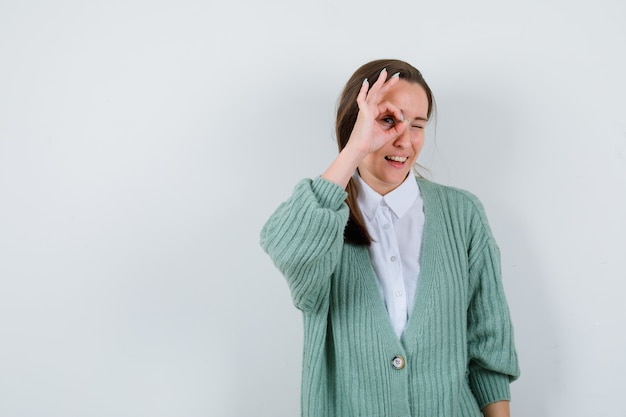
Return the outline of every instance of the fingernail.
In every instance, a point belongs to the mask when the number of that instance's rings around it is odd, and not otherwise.
[[[401,122],[404,122],[405,120],[403,113],[401,113]]]
[[[365,78],[362,84],[363,85],[367,84],[368,83],[368,79],[366,78]]]
[[[395,72],[397,73],[393,74],[391,78],[396,78],[400,76],[400,72]]]
[[[381,74],[384,72],[386,72],[386,68],[384,68],[381,70]]]

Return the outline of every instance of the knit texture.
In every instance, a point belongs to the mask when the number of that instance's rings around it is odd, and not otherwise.
[[[473,195],[465,191],[417,179],[424,201],[425,220],[419,280],[414,307],[401,340],[396,336],[378,288],[367,247],[344,243],[343,236],[349,213],[345,200],[346,192],[338,185],[320,178],[299,181],[291,198],[278,207],[261,231],[261,245],[287,280],[295,306],[303,312],[304,342],[302,385],[302,415],[306,417],[390,417],[481,416],[480,409],[489,403],[510,398],[509,383],[520,376],[509,312],[501,282],[499,250],[492,236],[481,204]],[[403,357],[406,365],[400,370],[391,365],[395,356]]]

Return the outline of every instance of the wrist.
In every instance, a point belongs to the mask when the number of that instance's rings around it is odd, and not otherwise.
[[[359,152],[351,147],[346,146],[338,155],[336,158],[321,176],[323,178],[339,185],[345,189],[350,179],[354,173],[364,156]]]
[[[354,162],[355,167],[359,165],[362,160],[370,153],[369,150],[363,148],[348,141],[346,145],[340,152],[340,154],[344,154],[344,157]]]
[[[510,412],[509,401],[503,400],[504,401],[499,401],[489,404],[482,409],[483,417],[510,417]]]

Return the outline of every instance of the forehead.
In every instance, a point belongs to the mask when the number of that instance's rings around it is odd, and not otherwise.
[[[418,117],[426,119],[428,112],[428,97],[423,87],[416,83],[400,80],[386,92],[383,98],[384,101],[388,101],[398,108],[411,118],[415,118]]]

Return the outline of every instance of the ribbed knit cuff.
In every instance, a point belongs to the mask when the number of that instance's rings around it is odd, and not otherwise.
[[[347,193],[341,186],[323,178],[317,177],[311,182],[311,188],[317,199],[321,207],[327,208],[335,211],[338,210],[345,201]]]
[[[508,375],[494,372],[480,368],[475,368],[471,370],[469,378],[473,393],[481,409],[491,403],[504,400],[510,400],[510,380]]]

